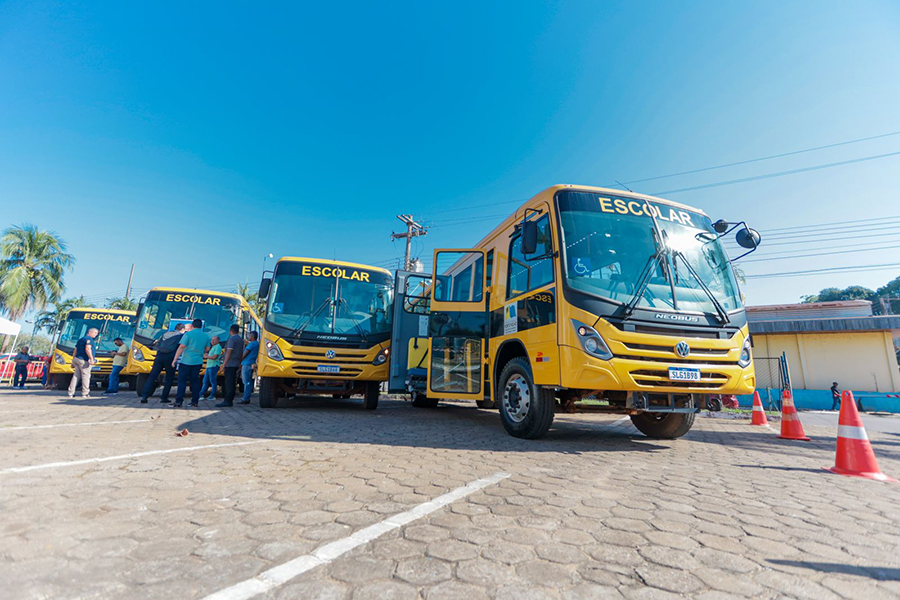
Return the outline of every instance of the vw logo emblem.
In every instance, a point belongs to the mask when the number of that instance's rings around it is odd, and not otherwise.
[[[325,355],[327,359],[333,359],[337,356],[334,350],[329,350],[327,351],[326,351]]]
[[[690,353],[690,348],[687,342],[681,340],[675,347],[675,352],[678,356],[683,358],[687,357]]]

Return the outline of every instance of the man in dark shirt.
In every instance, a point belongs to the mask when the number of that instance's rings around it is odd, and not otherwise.
[[[240,327],[235,324],[230,327],[230,336],[226,343],[223,363],[224,381],[224,400],[216,405],[218,407],[229,407],[233,405],[236,389],[236,383],[237,375],[243,355],[244,344],[243,339],[240,334]]]
[[[841,402],[841,390],[839,389],[838,382],[833,382],[833,383],[830,389],[832,394],[833,403],[831,409],[833,411],[837,410],[840,406]]]
[[[174,330],[165,332],[154,344],[156,354],[152,368],[141,394],[141,403],[146,403],[156,385],[157,379],[164,368],[166,373],[159,403],[165,404],[170,402],[168,397],[176,376],[176,368],[173,364],[174,358],[184,332],[185,326],[182,322],[175,326]]]
[[[17,388],[24,389],[27,376],[27,368],[31,359],[28,347],[21,347],[19,353],[14,356],[13,360],[15,364],[15,370],[13,388]]]
[[[74,372],[68,388],[68,396],[73,399],[79,379],[81,383],[82,397],[87,399],[90,395],[90,388],[91,368],[96,361],[93,352],[93,341],[99,333],[98,328],[90,328],[85,335],[76,342],[75,351],[72,361],[72,365]]]

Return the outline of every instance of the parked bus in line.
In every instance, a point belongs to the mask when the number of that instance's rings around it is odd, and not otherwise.
[[[330,260],[284,257],[277,262],[271,276],[262,280],[259,292],[260,298],[268,300],[258,364],[260,407],[275,407],[279,399],[291,395],[331,395],[336,398],[348,398],[354,395],[363,395],[366,409],[374,410],[377,406],[381,383],[387,380],[391,330],[393,279],[389,271],[365,265]]]
[[[742,223],[712,222],[701,210],[660,198],[596,187],[557,185],[540,192],[497,226],[473,248],[435,250],[432,276],[398,271],[395,290],[390,391],[412,393],[415,407],[433,406],[441,399],[467,399],[498,408],[506,432],[520,438],[541,438],[550,428],[556,412],[595,412],[628,414],[636,427],[649,437],[676,438],[687,433],[708,394],[749,394],[756,388],[749,333],[741,296],[732,266],[720,237],[735,230],[738,244],[752,252],[760,242],[759,234]]]
[[[120,338],[127,343],[131,343],[136,321],[136,313],[131,311],[97,308],[75,308],[70,310],[62,327],[53,352],[48,380],[59,390],[67,389],[73,374],[72,361],[77,341],[86,334],[89,329],[98,328],[99,334],[92,344],[96,364],[92,366],[91,384],[105,387],[108,383],[112,368],[112,358],[118,348],[114,343],[115,338]],[[119,381],[129,384],[130,389],[134,389],[134,379],[123,374]]]
[[[138,391],[143,390],[151,371],[156,353],[152,346],[165,332],[173,329],[180,323],[189,324],[195,319],[200,319],[204,322],[203,331],[212,336],[218,336],[224,348],[231,324],[240,324],[243,332],[260,331],[259,319],[243,296],[230,293],[184,288],[157,287],[150,290],[139,306],[132,347],[124,373],[135,377]],[[200,372],[205,372],[205,365]]]

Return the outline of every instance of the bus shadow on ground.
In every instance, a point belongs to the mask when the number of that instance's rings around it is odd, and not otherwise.
[[[900,569],[889,567],[856,566],[847,564],[775,559],[769,559],[768,562],[780,565],[798,567],[825,573],[836,573],[866,577],[881,581],[895,581],[900,580]]]

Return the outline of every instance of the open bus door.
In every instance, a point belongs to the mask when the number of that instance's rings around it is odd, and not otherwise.
[[[395,281],[391,344],[389,380],[389,393],[425,393],[427,369],[430,291],[432,275],[405,271],[396,271]]]
[[[427,362],[427,397],[434,399],[460,399],[483,400],[485,395],[484,384],[484,350],[488,327],[488,318],[485,288],[485,251],[473,249],[439,249],[434,252],[433,273],[430,292],[429,342]]]

